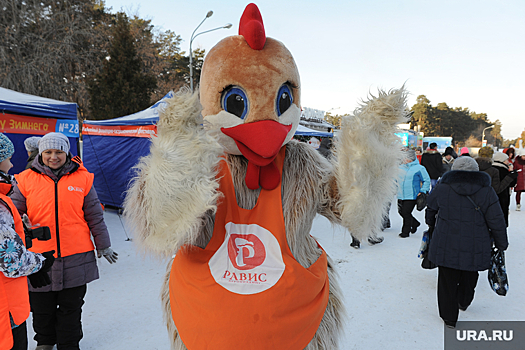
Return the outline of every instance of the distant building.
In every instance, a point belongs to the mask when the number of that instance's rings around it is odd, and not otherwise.
[[[329,123],[324,120],[325,111],[315,109],[306,107],[303,107],[299,124],[312,129],[325,132],[334,132],[335,126]]]

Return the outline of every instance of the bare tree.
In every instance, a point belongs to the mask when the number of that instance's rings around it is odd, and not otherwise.
[[[107,49],[109,41],[106,28],[111,26],[112,16],[105,13],[104,4],[99,0],[26,0],[22,1],[0,0],[0,27],[2,34],[0,38],[0,86],[29,94],[78,103],[82,114],[87,110],[88,99],[84,79],[95,72],[100,61]]]

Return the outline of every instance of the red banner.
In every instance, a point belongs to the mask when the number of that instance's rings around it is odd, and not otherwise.
[[[89,124],[83,124],[82,133],[85,135],[112,136],[137,137],[142,137],[149,138],[156,135],[156,131],[157,129],[156,125],[136,126],[131,125],[121,126],[105,126]]]
[[[35,135],[44,135],[50,132],[55,132],[57,120],[49,118],[41,118],[7,114],[2,113],[0,116],[0,131],[3,133],[32,134]]]

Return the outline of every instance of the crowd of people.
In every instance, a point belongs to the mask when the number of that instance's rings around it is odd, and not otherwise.
[[[490,147],[481,147],[476,157],[472,157],[473,152],[466,147],[461,148],[458,155],[452,147],[447,147],[442,154],[437,150],[437,143],[431,143],[426,151],[422,152],[406,149],[406,155],[401,166],[401,174],[398,184],[398,212],[402,219],[399,237],[407,238],[418,230],[420,223],[412,214],[418,198],[423,196],[426,200],[425,222],[428,228],[426,233],[430,239],[426,255],[431,265],[438,267],[437,297],[439,314],[447,327],[454,328],[458,319],[459,310],[465,311],[473,300],[480,270],[487,270],[491,265],[491,253],[493,246],[502,251],[508,248],[507,229],[509,222],[509,210],[512,190],[516,191],[516,211],[521,210],[520,199],[521,194],[525,189],[525,180],[522,170],[525,163],[525,153],[520,149],[509,148],[497,153]],[[359,243],[353,238],[351,246],[359,249]]]
[[[86,170],[79,158],[71,156],[69,140],[64,134],[52,132],[40,137],[29,137],[24,144],[29,157],[27,169],[13,177],[7,173],[12,166],[10,159],[15,151],[13,144],[6,136],[0,133],[0,272],[0,349],[28,349],[26,320],[31,312],[37,346],[35,350],[52,350],[56,344],[58,350],[77,350],[82,336],[81,314],[88,283],[99,278],[95,252],[96,248],[98,258],[104,257],[111,263],[115,263],[119,255],[112,250],[108,231],[104,221],[102,208],[93,184],[94,176]]]
[[[407,155],[402,168],[402,177],[399,183],[398,203],[399,213],[403,219],[400,236],[404,238],[409,237],[409,232],[415,233],[419,224],[411,215],[417,196],[422,196],[428,191],[426,202],[425,220],[428,227],[427,233],[430,238],[427,254],[430,263],[438,268],[438,277],[437,290],[439,314],[447,327],[454,328],[458,319],[459,310],[465,311],[473,300],[479,272],[488,269],[491,265],[491,254],[493,246],[502,251],[508,248],[507,229],[509,222],[509,210],[512,190],[516,191],[516,210],[520,211],[521,194],[525,189],[525,178],[522,172],[525,154],[522,149],[508,148],[496,153],[491,147],[486,146],[479,149],[477,157],[473,158],[468,147],[461,148],[458,155],[452,147],[447,147],[441,155],[435,143],[431,143],[426,151],[416,158],[413,151],[407,149]]]

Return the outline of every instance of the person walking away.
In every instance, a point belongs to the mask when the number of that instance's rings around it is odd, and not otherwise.
[[[471,155],[470,155],[468,147],[462,147],[460,151],[460,157],[462,156],[466,156],[471,157]]]
[[[38,149],[38,141],[42,138],[40,137],[29,137],[24,140],[24,145],[28,154],[27,164],[25,168],[25,169],[29,169],[31,166],[32,162],[38,155],[39,154]]]
[[[26,321],[30,312],[27,277],[30,276],[31,283],[45,283],[44,275],[54,262],[53,252],[47,252],[43,254],[35,253],[26,250],[23,224],[19,214],[8,195],[12,190],[12,177],[7,173],[13,166],[10,160],[15,151],[12,143],[4,134],[0,133],[0,273],[0,349],[27,350],[28,345]]]
[[[513,170],[513,165],[510,160],[507,154],[500,152],[495,152],[493,158],[493,168],[498,171],[498,179],[500,183],[503,188],[500,192],[496,191],[499,199],[500,203],[504,216],[507,228],[510,225],[508,220],[510,201],[511,192],[511,188],[515,186],[517,182],[518,175],[517,171]]]
[[[437,144],[433,142],[429,145],[429,149],[424,152],[421,159],[421,165],[424,166],[431,180],[431,191],[436,185],[438,180],[443,173],[443,163],[441,154],[437,150]]]
[[[508,242],[504,217],[495,191],[490,185],[490,177],[486,173],[478,171],[478,164],[472,157],[459,157],[455,161],[450,172],[446,173],[442,178],[439,185],[428,197],[425,219],[432,233],[429,248],[428,259],[438,266],[438,280],[437,293],[439,314],[447,327],[454,328],[458,319],[459,310],[465,311],[473,301],[475,289],[480,271],[487,270],[491,264],[491,258],[492,238],[496,247],[501,250],[507,250]]]
[[[30,287],[29,293],[37,350],[51,350],[56,343],[59,350],[79,349],[79,343],[82,337],[81,314],[88,283],[99,278],[94,249],[96,245],[98,258],[103,256],[111,263],[117,262],[117,253],[110,248],[110,238],[103,217],[102,209],[93,185],[93,177],[80,162],[71,159],[69,140],[64,134],[52,132],[43,136],[39,143],[39,155],[32,163],[31,168],[15,176],[18,183],[14,188],[12,199],[20,213],[27,213],[32,223],[48,226],[51,231],[51,239],[47,241],[34,241],[31,251],[36,252],[55,250],[55,262],[50,272],[51,285],[38,288]],[[91,240],[92,235],[95,245]]]
[[[453,150],[451,147],[447,147],[444,153],[442,158],[443,174],[451,170],[452,165],[454,161]]]
[[[500,195],[504,197],[504,192],[510,193],[509,187],[515,185],[515,180],[517,177],[517,172],[510,172],[505,169],[507,175],[502,178],[500,176],[501,174],[498,168],[494,167],[495,163],[495,157],[502,161],[501,165],[507,167],[502,163],[508,158],[504,153],[498,152],[494,153],[493,149],[488,146],[484,146],[478,151],[478,155],[475,159],[478,164],[479,170],[487,173],[491,179],[491,185],[500,199]],[[507,225],[508,227],[508,205],[507,208],[507,213],[505,216],[504,202],[501,203]],[[509,202],[510,204],[510,197]]]
[[[419,221],[412,216],[412,212],[416,204],[417,197],[423,193],[428,193],[431,179],[425,168],[417,161],[415,153],[412,149],[411,150],[406,151],[406,157],[401,167],[402,170],[401,177],[398,188],[398,211],[403,220],[402,228],[399,237],[405,238],[409,237],[410,233],[415,233],[420,225]]]
[[[518,149],[516,152],[516,156],[513,165],[514,169],[518,172],[517,182],[515,187],[513,188],[516,193],[516,211],[521,211],[521,203],[520,205],[522,191],[525,191],[525,178],[523,170],[525,166],[525,149]]]

